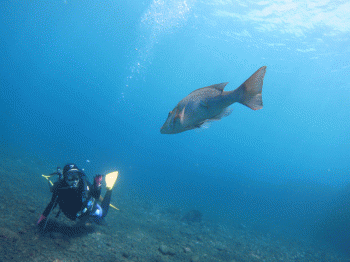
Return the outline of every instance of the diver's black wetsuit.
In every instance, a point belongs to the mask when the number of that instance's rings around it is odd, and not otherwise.
[[[42,215],[46,218],[50,213],[58,204],[60,209],[65,215],[67,217],[72,220],[88,218],[92,217],[97,222],[98,222],[107,215],[108,210],[112,191],[108,189],[101,205],[97,205],[97,201],[100,197],[101,191],[101,187],[95,187],[95,184],[92,185],[88,182],[84,173],[81,173],[79,181],[77,188],[70,188],[66,181],[62,179],[57,182],[52,186],[51,191],[53,194],[50,202],[47,206]]]

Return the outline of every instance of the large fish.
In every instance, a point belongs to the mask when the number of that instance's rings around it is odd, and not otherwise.
[[[236,89],[232,91],[223,91],[228,82],[213,85],[195,90],[179,102],[175,108],[169,113],[167,119],[159,131],[163,134],[175,134],[205,126],[209,122],[219,120],[223,117],[227,116],[233,111],[227,107],[236,102],[238,102],[254,110],[258,110],[263,107],[262,100],[262,91],[263,81],[266,70],[266,66],[264,66],[259,69],[240,86]]]

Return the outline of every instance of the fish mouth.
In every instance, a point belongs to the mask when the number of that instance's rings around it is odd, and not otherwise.
[[[160,133],[163,134],[175,134],[164,129],[160,129]]]
[[[163,125],[160,129],[160,133],[163,134],[174,134],[176,133],[172,132],[173,131],[168,128],[165,128]]]
[[[163,125],[160,129],[160,133],[163,134],[167,134],[167,132],[165,132],[165,129]]]

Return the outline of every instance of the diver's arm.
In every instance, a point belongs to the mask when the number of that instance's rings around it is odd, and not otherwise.
[[[97,200],[99,200],[101,193],[101,189],[102,175],[96,175],[94,178],[94,182],[90,190],[91,190],[90,192],[90,196],[94,197]]]
[[[94,187],[91,189],[90,196],[96,199],[97,200],[99,200],[101,193],[101,188],[97,189],[99,188],[94,188]]]
[[[52,196],[50,203],[48,204],[43,213],[40,217],[38,221],[37,220],[37,225],[39,225],[43,220],[47,218],[51,211],[57,204],[56,200],[58,195],[56,191]]]

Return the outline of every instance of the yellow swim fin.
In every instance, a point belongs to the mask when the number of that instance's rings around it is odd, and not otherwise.
[[[51,185],[52,186],[53,186],[53,182],[48,178],[52,176],[49,175],[47,176],[43,174],[41,175],[48,180]]]
[[[111,204],[108,205],[111,206],[113,208],[117,210],[121,210],[120,209]],[[103,197],[101,195],[99,198],[100,203],[101,202],[103,201]]]
[[[116,171],[110,173],[105,176],[106,186],[107,190],[109,190],[113,189],[115,183],[118,177],[119,173],[120,172]]]
[[[117,210],[120,210],[118,208],[111,204],[110,205],[111,207]]]

